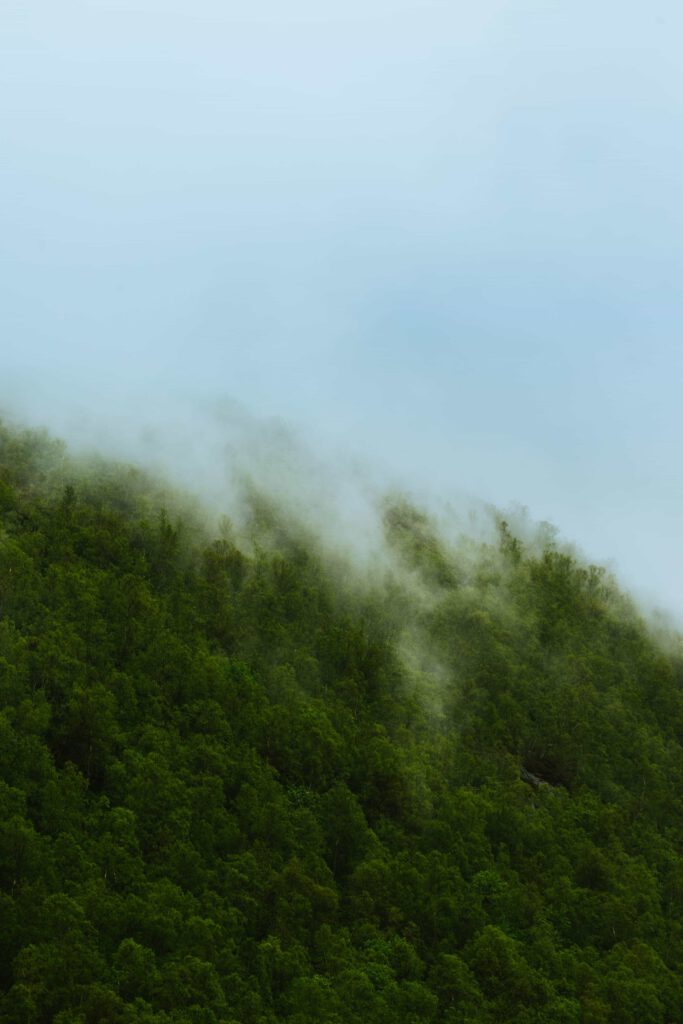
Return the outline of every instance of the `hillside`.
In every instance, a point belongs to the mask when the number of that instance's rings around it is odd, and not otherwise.
[[[500,519],[495,543],[447,540],[426,514],[403,499],[388,499],[382,512],[387,549],[369,579],[265,498],[252,498],[249,527],[212,533],[197,510],[136,470],[103,462],[83,467],[49,437],[4,425],[0,430],[0,1016],[1,1024],[215,1024],[671,1024],[683,1014],[683,664],[660,646],[606,573],[558,546],[548,530],[523,539]]]

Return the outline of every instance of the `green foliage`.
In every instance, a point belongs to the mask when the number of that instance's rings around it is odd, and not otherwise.
[[[205,534],[192,511],[137,471],[100,462],[80,467],[48,436],[0,427],[0,1024],[238,1024],[663,1024],[678,1018],[683,996],[683,663],[660,648],[605,573],[559,548],[548,529],[526,544],[501,520],[495,543],[447,542],[426,515],[400,500],[384,506],[387,551],[384,574],[365,585],[266,500],[254,497],[248,543],[225,527],[219,540]]]

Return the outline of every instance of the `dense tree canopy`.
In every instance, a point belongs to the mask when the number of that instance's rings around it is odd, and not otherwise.
[[[524,540],[501,520],[496,543],[450,542],[440,536],[427,516],[401,500],[388,501],[383,514],[388,553],[370,579],[336,559],[269,501],[254,501],[248,542],[225,527],[218,538],[140,472],[103,463],[83,469],[45,435],[3,427],[0,432],[0,1016],[1,1024],[215,1024],[506,1024],[668,1024],[680,1019],[683,996],[683,679],[679,657],[659,645],[605,573],[557,546],[550,531]]]

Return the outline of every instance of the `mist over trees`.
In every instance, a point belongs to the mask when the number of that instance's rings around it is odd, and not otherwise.
[[[375,572],[363,575],[265,496],[253,495],[246,529],[209,529],[194,506],[135,469],[104,462],[83,467],[46,434],[0,427],[0,1023],[21,1024],[279,1024],[673,1024],[683,1004],[683,663],[673,647],[659,644],[608,575],[557,545],[550,530],[525,539],[500,517],[495,543],[443,537],[428,514],[402,498],[388,498],[381,513],[386,546]]]

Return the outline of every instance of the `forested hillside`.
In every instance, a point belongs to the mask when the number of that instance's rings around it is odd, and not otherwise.
[[[670,1024],[683,1020],[683,674],[677,657],[659,647],[605,572],[583,564],[546,535],[523,541],[501,520],[496,543],[447,542],[424,513],[402,500],[388,501],[382,511],[387,550],[370,580],[266,500],[254,500],[249,528],[215,535],[138,471],[103,463],[84,469],[46,436],[4,426],[0,432],[0,1020],[4,1024],[215,1024]]]

